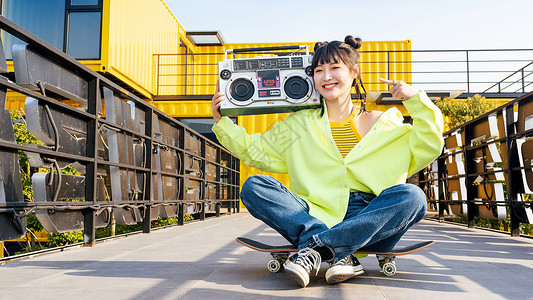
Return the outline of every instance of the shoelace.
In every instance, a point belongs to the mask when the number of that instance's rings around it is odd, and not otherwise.
[[[299,249],[295,263],[300,265],[310,272],[312,271],[310,270],[316,269],[316,274],[317,276],[320,268],[321,260],[321,258],[320,254],[316,251],[310,248],[304,248],[300,250]]]
[[[353,264],[350,259],[351,258],[350,255],[349,255],[344,258],[334,263],[330,263],[330,266],[339,265],[343,265],[348,264],[352,265]]]

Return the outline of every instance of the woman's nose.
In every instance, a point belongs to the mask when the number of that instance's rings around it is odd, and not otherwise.
[[[330,72],[328,70],[324,70],[324,75],[323,79],[326,80],[328,80],[332,78]]]

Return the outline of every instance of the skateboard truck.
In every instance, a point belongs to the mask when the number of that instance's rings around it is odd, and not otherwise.
[[[376,256],[379,263],[380,268],[384,275],[389,276],[394,276],[396,272],[396,268],[394,260],[396,256],[392,255],[383,255],[377,254]]]
[[[279,252],[275,253],[271,253],[273,259],[269,260],[267,266],[268,270],[273,273],[277,273],[278,272],[282,269],[283,265],[290,255],[292,253],[288,252]]]

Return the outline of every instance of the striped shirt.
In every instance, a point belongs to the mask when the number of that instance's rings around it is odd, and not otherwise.
[[[330,122],[330,126],[333,138],[343,158],[345,158],[351,150],[362,138],[355,125],[353,120],[358,110],[354,108],[352,112],[349,117],[342,121],[338,122]]]

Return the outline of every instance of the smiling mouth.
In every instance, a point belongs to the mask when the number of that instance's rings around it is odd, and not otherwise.
[[[334,84],[323,85],[323,88],[328,89],[332,88],[338,84],[336,83],[332,83]]]

